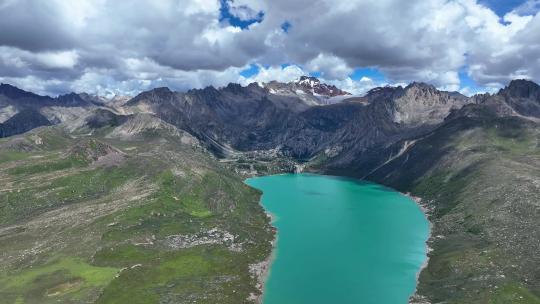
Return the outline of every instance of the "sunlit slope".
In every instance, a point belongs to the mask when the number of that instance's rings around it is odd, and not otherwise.
[[[0,140],[0,275],[0,297],[4,303],[126,303],[182,303],[186,301],[201,303],[243,303],[252,295],[258,295],[257,278],[249,270],[250,265],[261,262],[270,254],[272,233],[266,216],[258,203],[259,193],[243,184],[242,180],[197,146],[182,144],[177,134],[155,132],[145,138],[119,141],[97,136],[74,137],[55,127],[46,127],[15,137]]]

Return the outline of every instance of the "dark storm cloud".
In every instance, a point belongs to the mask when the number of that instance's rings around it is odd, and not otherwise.
[[[68,29],[64,28],[62,22],[62,18],[57,11],[49,6],[46,1],[19,1],[7,0],[0,3],[0,45],[11,46],[32,51],[53,50],[71,48],[76,46],[76,41]]]

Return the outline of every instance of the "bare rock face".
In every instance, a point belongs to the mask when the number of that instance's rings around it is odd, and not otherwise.
[[[512,80],[509,85],[500,91],[499,94],[509,98],[523,99],[535,101],[538,103],[540,99],[540,86],[532,81],[523,79],[518,79],[516,80]]]
[[[540,118],[540,86],[532,81],[522,79],[522,80],[512,80],[509,85],[503,89],[496,95],[492,98],[500,99],[513,110],[515,114],[522,116],[526,116]]]
[[[116,120],[121,122],[110,133],[105,136],[108,138],[113,138],[123,140],[144,139],[144,136],[155,136],[155,133],[177,137],[180,143],[182,144],[199,147],[200,146],[199,141],[189,133],[170,124],[149,113],[139,113],[125,116],[120,116]]]
[[[394,122],[401,123],[408,125],[419,125],[426,124],[431,125],[440,123],[452,110],[458,109],[471,101],[467,97],[456,92],[447,92],[437,90],[434,86],[422,83],[412,83],[403,90],[401,96],[395,98],[395,105]]]
[[[502,89],[496,94],[492,95],[488,94],[482,94],[473,96],[475,103],[483,105],[500,116],[516,116],[529,119],[530,120],[538,120],[540,117],[540,86],[532,81],[520,79],[511,81],[508,86]]]
[[[125,112],[132,113],[154,113],[154,108],[164,104],[175,100],[177,94],[173,92],[168,88],[163,87],[161,88],[156,88],[152,90],[141,93],[126,103],[124,108],[129,109]]]
[[[121,125],[126,120],[126,116],[119,115],[109,110],[100,108],[95,110],[94,110],[92,114],[86,117],[84,124],[89,127],[95,129],[105,127],[115,127]]]

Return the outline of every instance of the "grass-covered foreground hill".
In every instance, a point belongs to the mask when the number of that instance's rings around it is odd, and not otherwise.
[[[268,219],[258,203],[259,193],[243,184],[242,180],[200,148],[193,139],[187,140],[178,133],[160,130],[132,139],[117,140],[99,135],[99,130],[92,136],[68,134],[61,127],[42,127],[22,135],[0,139],[0,272],[0,303],[251,303],[260,293],[258,277],[270,252],[273,235]]]

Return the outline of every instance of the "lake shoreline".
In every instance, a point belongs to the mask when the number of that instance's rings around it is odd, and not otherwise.
[[[425,248],[426,258],[418,271],[416,275],[416,285],[414,293],[409,297],[408,304],[430,304],[430,302],[423,296],[417,293],[420,275],[425,269],[428,265],[429,261],[429,253],[434,250],[428,245],[432,240],[433,223],[429,219],[429,215],[431,214],[432,210],[428,207],[427,203],[423,202],[422,198],[414,196],[411,193],[407,192],[402,194],[413,200],[421,210],[429,224],[428,237],[425,243]]]
[[[256,276],[257,280],[257,286],[256,286],[259,291],[259,295],[250,295],[249,300],[251,300],[258,304],[262,304],[263,302],[266,283],[270,273],[270,269],[275,257],[276,247],[277,249],[278,232],[276,227],[272,225],[276,217],[271,213],[264,208],[261,203],[262,195],[259,203],[263,208],[265,213],[269,219],[272,227],[275,231],[273,240],[271,242],[272,249],[270,255],[266,259],[261,262],[257,264],[251,265],[254,267],[249,270]]]

